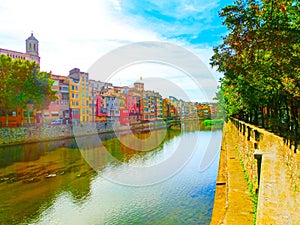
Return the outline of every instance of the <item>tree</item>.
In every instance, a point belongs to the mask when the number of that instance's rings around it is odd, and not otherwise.
[[[230,116],[238,114],[240,118],[252,123],[271,129],[276,132],[283,129],[291,131],[293,137],[297,138],[299,123],[300,93],[300,72],[299,68],[300,62],[299,58],[300,48],[299,42],[300,36],[300,11],[298,1],[268,0],[237,0],[233,4],[222,9],[219,15],[224,18],[223,24],[227,27],[229,32],[223,39],[223,43],[214,48],[214,54],[211,60],[211,65],[217,67],[218,71],[224,73],[224,77],[221,82],[221,88],[223,92],[225,101],[227,114]]]
[[[39,72],[39,66],[37,63],[19,59],[13,60],[9,57],[5,55],[0,55],[0,105],[2,110],[6,117],[6,126],[8,126],[8,116],[10,112],[18,107],[22,109],[26,109],[27,104],[30,100],[37,109],[42,109],[48,106],[50,101],[55,100],[55,92],[51,90],[52,82],[50,78],[50,73],[44,72]]]

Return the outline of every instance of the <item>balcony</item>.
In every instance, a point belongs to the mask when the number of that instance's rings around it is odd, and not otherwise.
[[[67,86],[60,86],[60,88],[59,88],[61,93],[69,93],[69,87]]]
[[[60,105],[69,105],[69,100],[60,100]]]

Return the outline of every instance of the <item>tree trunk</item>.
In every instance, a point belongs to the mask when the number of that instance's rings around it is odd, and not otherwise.
[[[8,121],[9,123],[8,116],[8,112],[5,113],[5,119],[6,117],[5,123],[6,125],[4,126],[8,127]]]
[[[263,128],[265,128],[265,122],[264,111],[264,107],[261,107],[261,123]]]

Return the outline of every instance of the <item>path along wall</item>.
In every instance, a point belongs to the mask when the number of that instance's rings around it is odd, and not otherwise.
[[[235,141],[235,147],[237,150],[241,161],[244,166],[247,176],[254,190],[258,190],[257,224],[300,224],[300,171],[299,167],[300,159],[300,154],[295,147],[280,137],[263,129],[258,128],[254,126],[235,119],[233,119],[226,124],[228,132],[231,132],[232,137]],[[260,168],[256,165],[260,164],[254,156],[255,154],[258,159],[261,154],[261,163]],[[258,175],[260,169],[260,179]]]

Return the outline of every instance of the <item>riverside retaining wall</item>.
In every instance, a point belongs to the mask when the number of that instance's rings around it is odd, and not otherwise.
[[[234,140],[234,147],[237,151],[244,169],[246,177],[249,181],[250,188],[258,191],[258,202],[256,224],[300,224],[300,216],[299,212],[300,206],[300,155],[293,145],[289,144],[281,137],[262,129],[235,119],[233,119],[224,126],[227,126],[227,131],[231,132],[232,139]],[[261,156],[261,166],[257,161]],[[260,180],[258,175],[260,173]]]
[[[158,129],[167,129],[169,122],[159,121],[155,121],[145,124],[146,123],[136,124],[131,126],[127,125],[123,125],[108,123],[91,123],[75,125],[58,125],[36,126],[29,127],[7,128],[0,128],[0,146],[29,143],[36,142],[69,138],[76,136],[82,136],[94,134],[101,134],[105,133],[116,132],[119,134],[125,134],[131,132],[137,132],[153,130]]]
[[[11,128],[0,128],[0,145],[7,145],[27,143],[42,141],[52,140],[73,137],[73,125],[50,125],[48,126],[27,127]],[[78,125],[78,129],[76,126],[76,130],[80,129],[81,135],[86,135],[94,132],[93,127],[89,124],[85,124],[83,125]],[[107,131],[111,129],[111,127],[104,128],[103,126],[103,131]]]

